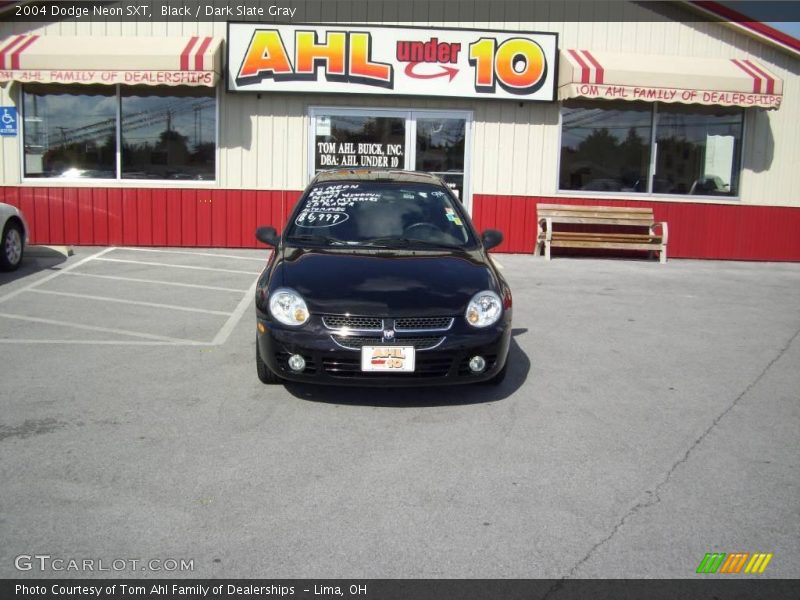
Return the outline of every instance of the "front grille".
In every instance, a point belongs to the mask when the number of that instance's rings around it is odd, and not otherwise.
[[[331,336],[334,341],[341,346],[350,349],[358,350],[365,345],[381,345],[381,336],[351,336],[335,335],[335,334]]]
[[[442,356],[434,356],[426,357],[422,355],[415,358],[415,372],[400,372],[396,373],[386,372],[361,372],[361,362],[359,358],[322,358],[322,369],[330,376],[340,378],[378,378],[412,376],[421,377],[442,377],[447,375],[453,362],[452,357]]]
[[[322,322],[327,329],[347,329],[363,331],[381,331],[385,327],[390,327],[393,323],[395,331],[442,331],[451,329],[455,318],[448,316],[426,317],[399,317],[394,319],[377,317],[342,315],[322,315]]]
[[[383,326],[383,320],[378,317],[367,317],[343,315],[324,315],[322,319],[324,326],[329,329],[338,329],[347,328],[357,330],[382,330]]]
[[[288,361],[290,354],[286,352],[276,352],[275,357],[279,367],[283,371],[288,372],[292,372],[288,365]],[[306,367],[302,373],[311,375],[316,374],[317,370],[312,356],[306,355],[302,355],[306,363]]]
[[[430,349],[440,344],[445,338],[441,336],[424,336],[402,337],[395,338],[393,342],[383,342],[381,336],[346,336],[333,334],[331,337],[337,344],[347,349],[358,350],[363,346],[389,346],[393,345],[402,346],[412,346],[417,350],[423,350]]]
[[[452,326],[454,319],[451,317],[405,317],[395,319],[394,323],[396,331],[409,330],[447,330]]]

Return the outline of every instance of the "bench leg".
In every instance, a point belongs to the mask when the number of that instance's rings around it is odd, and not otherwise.
[[[544,249],[545,245],[544,240],[545,236],[541,221],[537,221],[537,230],[536,234],[534,252],[534,256],[544,256]]]
[[[660,263],[664,265],[667,261],[667,254],[666,245],[662,245],[659,254]]]
[[[544,243],[545,257],[546,260],[551,260],[551,246],[549,241],[545,241]]]

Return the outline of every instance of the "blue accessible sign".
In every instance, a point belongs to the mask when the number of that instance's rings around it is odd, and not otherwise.
[[[17,111],[16,107],[0,107],[0,136],[17,136]]]

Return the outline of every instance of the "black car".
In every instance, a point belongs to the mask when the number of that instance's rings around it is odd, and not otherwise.
[[[281,237],[273,227],[259,227],[256,238],[276,248],[258,282],[256,296],[257,330],[256,358],[258,377],[266,384],[284,380],[343,385],[429,385],[503,381],[511,336],[512,298],[509,286],[486,253],[502,241],[502,233],[491,229],[478,236],[467,214],[444,182],[433,175],[409,171],[339,170],[317,174],[298,202]]]

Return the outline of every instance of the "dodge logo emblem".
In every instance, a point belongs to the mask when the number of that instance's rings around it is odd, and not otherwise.
[[[395,335],[395,334],[394,330],[393,330],[388,329],[383,331],[383,336],[384,340],[390,341],[394,339]]]

